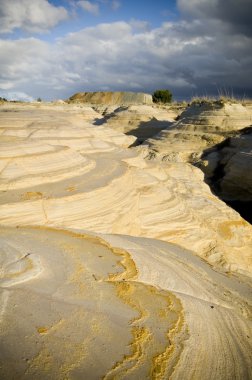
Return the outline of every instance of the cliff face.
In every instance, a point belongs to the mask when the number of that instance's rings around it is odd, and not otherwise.
[[[231,104],[221,104],[217,102],[202,104],[195,104],[191,106],[180,115],[180,119],[169,128],[162,131],[159,134],[145,142],[150,152],[153,152],[155,156],[168,161],[184,161],[195,162],[199,160],[203,151],[221,142],[226,138],[232,136],[235,132],[251,125],[252,113],[250,107],[235,103]]]
[[[112,105],[117,104],[123,104],[127,105],[132,104],[152,104],[152,95],[143,93],[125,92],[83,92],[75,94],[69,98],[69,102],[78,103],[102,104]]]
[[[252,202],[252,132],[252,127],[248,127],[243,131],[237,132],[236,136],[227,139],[203,155],[202,165],[202,169],[205,173],[205,177],[208,183],[213,186],[215,192],[224,200],[229,201]]]
[[[179,120],[153,137],[146,140],[143,145],[138,148],[148,158],[171,162],[190,162],[201,168],[205,175],[205,180],[216,194],[240,213],[245,218],[251,222],[252,182],[252,177],[251,173],[252,163],[252,135],[251,131],[252,113],[252,108],[250,103],[244,104],[234,103],[222,103],[217,101],[215,102],[201,103],[192,105],[181,114]]]

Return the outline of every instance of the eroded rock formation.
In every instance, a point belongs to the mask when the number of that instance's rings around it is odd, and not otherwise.
[[[234,279],[218,274],[191,253],[174,245],[155,240],[117,236],[94,237],[83,233],[45,228],[0,228],[0,240],[2,248],[1,264],[4,269],[1,279],[1,347],[1,365],[0,373],[2,379],[21,378],[33,379],[70,378],[108,379],[121,378],[148,378],[157,379],[170,378],[179,379],[184,376],[202,378],[250,378],[250,342],[247,337],[250,333],[248,298],[249,288]],[[203,356],[208,359],[202,363]]]
[[[162,131],[152,139],[147,140],[145,143],[153,158],[155,156],[164,160],[175,161],[185,161],[194,163],[198,161],[203,151],[217,144],[238,131],[250,125],[252,121],[252,111],[251,107],[237,103],[224,103],[218,101],[193,104],[182,113],[177,123],[175,123],[169,128]]]
[[[242,214],[247,220],[252,221],[252,127],[248,127],[240,132],[236,133],[235,137],[231,137],[225,140],[221,143],[204,152],[200,165],[201,168],[205,174],[205,179],[217,195],[226,202],[230,204]]]
[[[121,107],[117,109],[112,113],[105,118],[106,126],[124,133],[128,135],[132,135],[138,138],[138,144],[149,138],[158,134],[162,130],[168,128],[175,120],[178,115],[175,111],[167,108],[159,108],[154,106],[144,105],[133,105],[126,107]]]
[[[216,197],[205,183],[202,171],[186,162],[164,162],[145,160],[136,149],[127,149],[135,142],[135,137],[125,135],[115,128],[109,128],[108,124],[94,125],[103,116],[83,105],[6,104],[0,108],[1,157],[0,218],[1,271],[0,280],[0,338],[1,352],[0,377],[4,380],[12,378],[39,379],[115,379],[139,379],[192,378],[245,379],[251,377],[251,293],[250,280],[252,264],[252,227]]]
[[[152,104],[152,95],[143,93],[127,92],[81,92],[75,94],[69,98],[69,102],[78,103],[102,104],[111,105],[118,105],[125,104],[123,105],[136,104]]]
[[[67,110],[34,109],[21,108],[15,112],[2,112],[2,142],[1,151],[2,173],[0,205],[0,223],[9,225],[32,224],[75,228],[104,233],[119,233],[156,238],[173,242],[190,249],[213,263],[218,263],[229,270],[247,271],[251,264],[249,257],[251,246],[251,227],[233,211],[215,197],[204,183],[201,170],[186,163],[159,164],[143,159],[135,150],[123,149],[133,144],[135,138],[103,126],[95,126],[82,120],[85,109],[75,110],[68,106]]]

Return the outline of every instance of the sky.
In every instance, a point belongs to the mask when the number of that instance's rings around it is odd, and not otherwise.
[[[44,100],[66,99],[77,92],[92,91],[132,91],[152,93],[157,89],[169,89],[177,100],[187,99],[194,96],[210,96],[224,94],[242,97],[252,97],[252,0],[157,0],[151,1],[123,0],[0,0],[0,95],[10,100],[22,100],[29,101],[40,97]]]

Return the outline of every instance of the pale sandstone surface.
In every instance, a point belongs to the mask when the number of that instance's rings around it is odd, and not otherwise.
[[[252,110],[251,106],[237,103],[226,103],[214,102],[212,103],[193,104],[182,113],[179,120],[168,129],[161,131],[158,135],[153,138],[148,140],[144,143],[148,148],[150,157],[157,157],[164,160],[179,161],[187,161],[194,162],[200,159],[202,151],[222,141],[229,136],[235,131],[240,130],[252,124]]]
[[[222,379],[233,378],[242,379],[251,378],[251,301],[249,279],[251,275],[252,227],[211,193],[204,181],[201,170],[183,162],[159,162],[144,160],[135,149],[127,149],[136,139],[106,126],[93,124],[100,114],[95,112],[92,119],[90,109],[71,105],[6,105],[0,108],[1,147],[0,151],[1,177],[0,203],[1,285],[0,335],[2,351],[1,378],[48,379],[115,379],[156,379],[173,378]]]
[[[239,211],[243,217],[251,223],[252,189],[252,141],[251,137],[252,109],[251,102],[247,101],[240,104],[236,102],[224,100],[226,101],[204,101],[193,104],[184,111],[180,116],[178,121],[152,138],[145,141],[142,146],[137,148],[146,159],[176,162],[189,162],[200,168],[204,173],[204,178],[216,195]]]
[[[1,288],[0,334],[2,347],[0,373],[2,379],[18,378],[23,379],[84,379],[126,379],[162,379],[167,378],[180,379],[184,377],[202,379],[230,378],[245,379],[251,376],[250,331],[251,333],[249,287],[238,280],[217,273],[191,253],[175,245],[156,240],[113,235],[97,237],[77,232],[44,228],[20,228],[0,228],[1,260],[2,271],[0,280]]]
[[[119,233],[156,238],[177,243],[203,257],[214,265],[218,265],[227,270],[249,273],[251,266],[251,226],[247,223],[235,212],[212,195],[208,187],[203,181],[203,172],[187,163],[157,164],[143,159],[133,150],[123,148],[132,144],[133,138],[106,127],[87,124],[77,112],[68,107],[67,111],[55,112],[53,122],[44,118],[47,110],[39,110],[30,114],[26,107],[23,115],[20,107],[19,116],[24,124],[14,127],[18,113],[3,112],[1,172],[0,223],[10,225],[27,225],[31,224],[78,228],[101,233]]]
[[[173,110],[166,108],[159,108],[154,106],[146,105],[133,105],[126,107],[121,107],[117,109],[112,113],[105,118],[106,126],[124,133],[128,135],[133,135],[137,137],[139,142],[141,142],[153,136],[154,136],[162,130],[168,128],[175,120],[178,115],[178,113]]]

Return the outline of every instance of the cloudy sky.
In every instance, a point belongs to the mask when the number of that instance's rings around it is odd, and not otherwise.
[[[252,0],[246,0],[56,0],[0,0],[0,95],[12,99],[30,100],[40,97],[45,100],[64,99],[79,91],[114,91],[119,90],[152,92],[157,88],[169,88],[178,99],[199,95],[212,95],[226,92],[233,95],[252,97]]]

